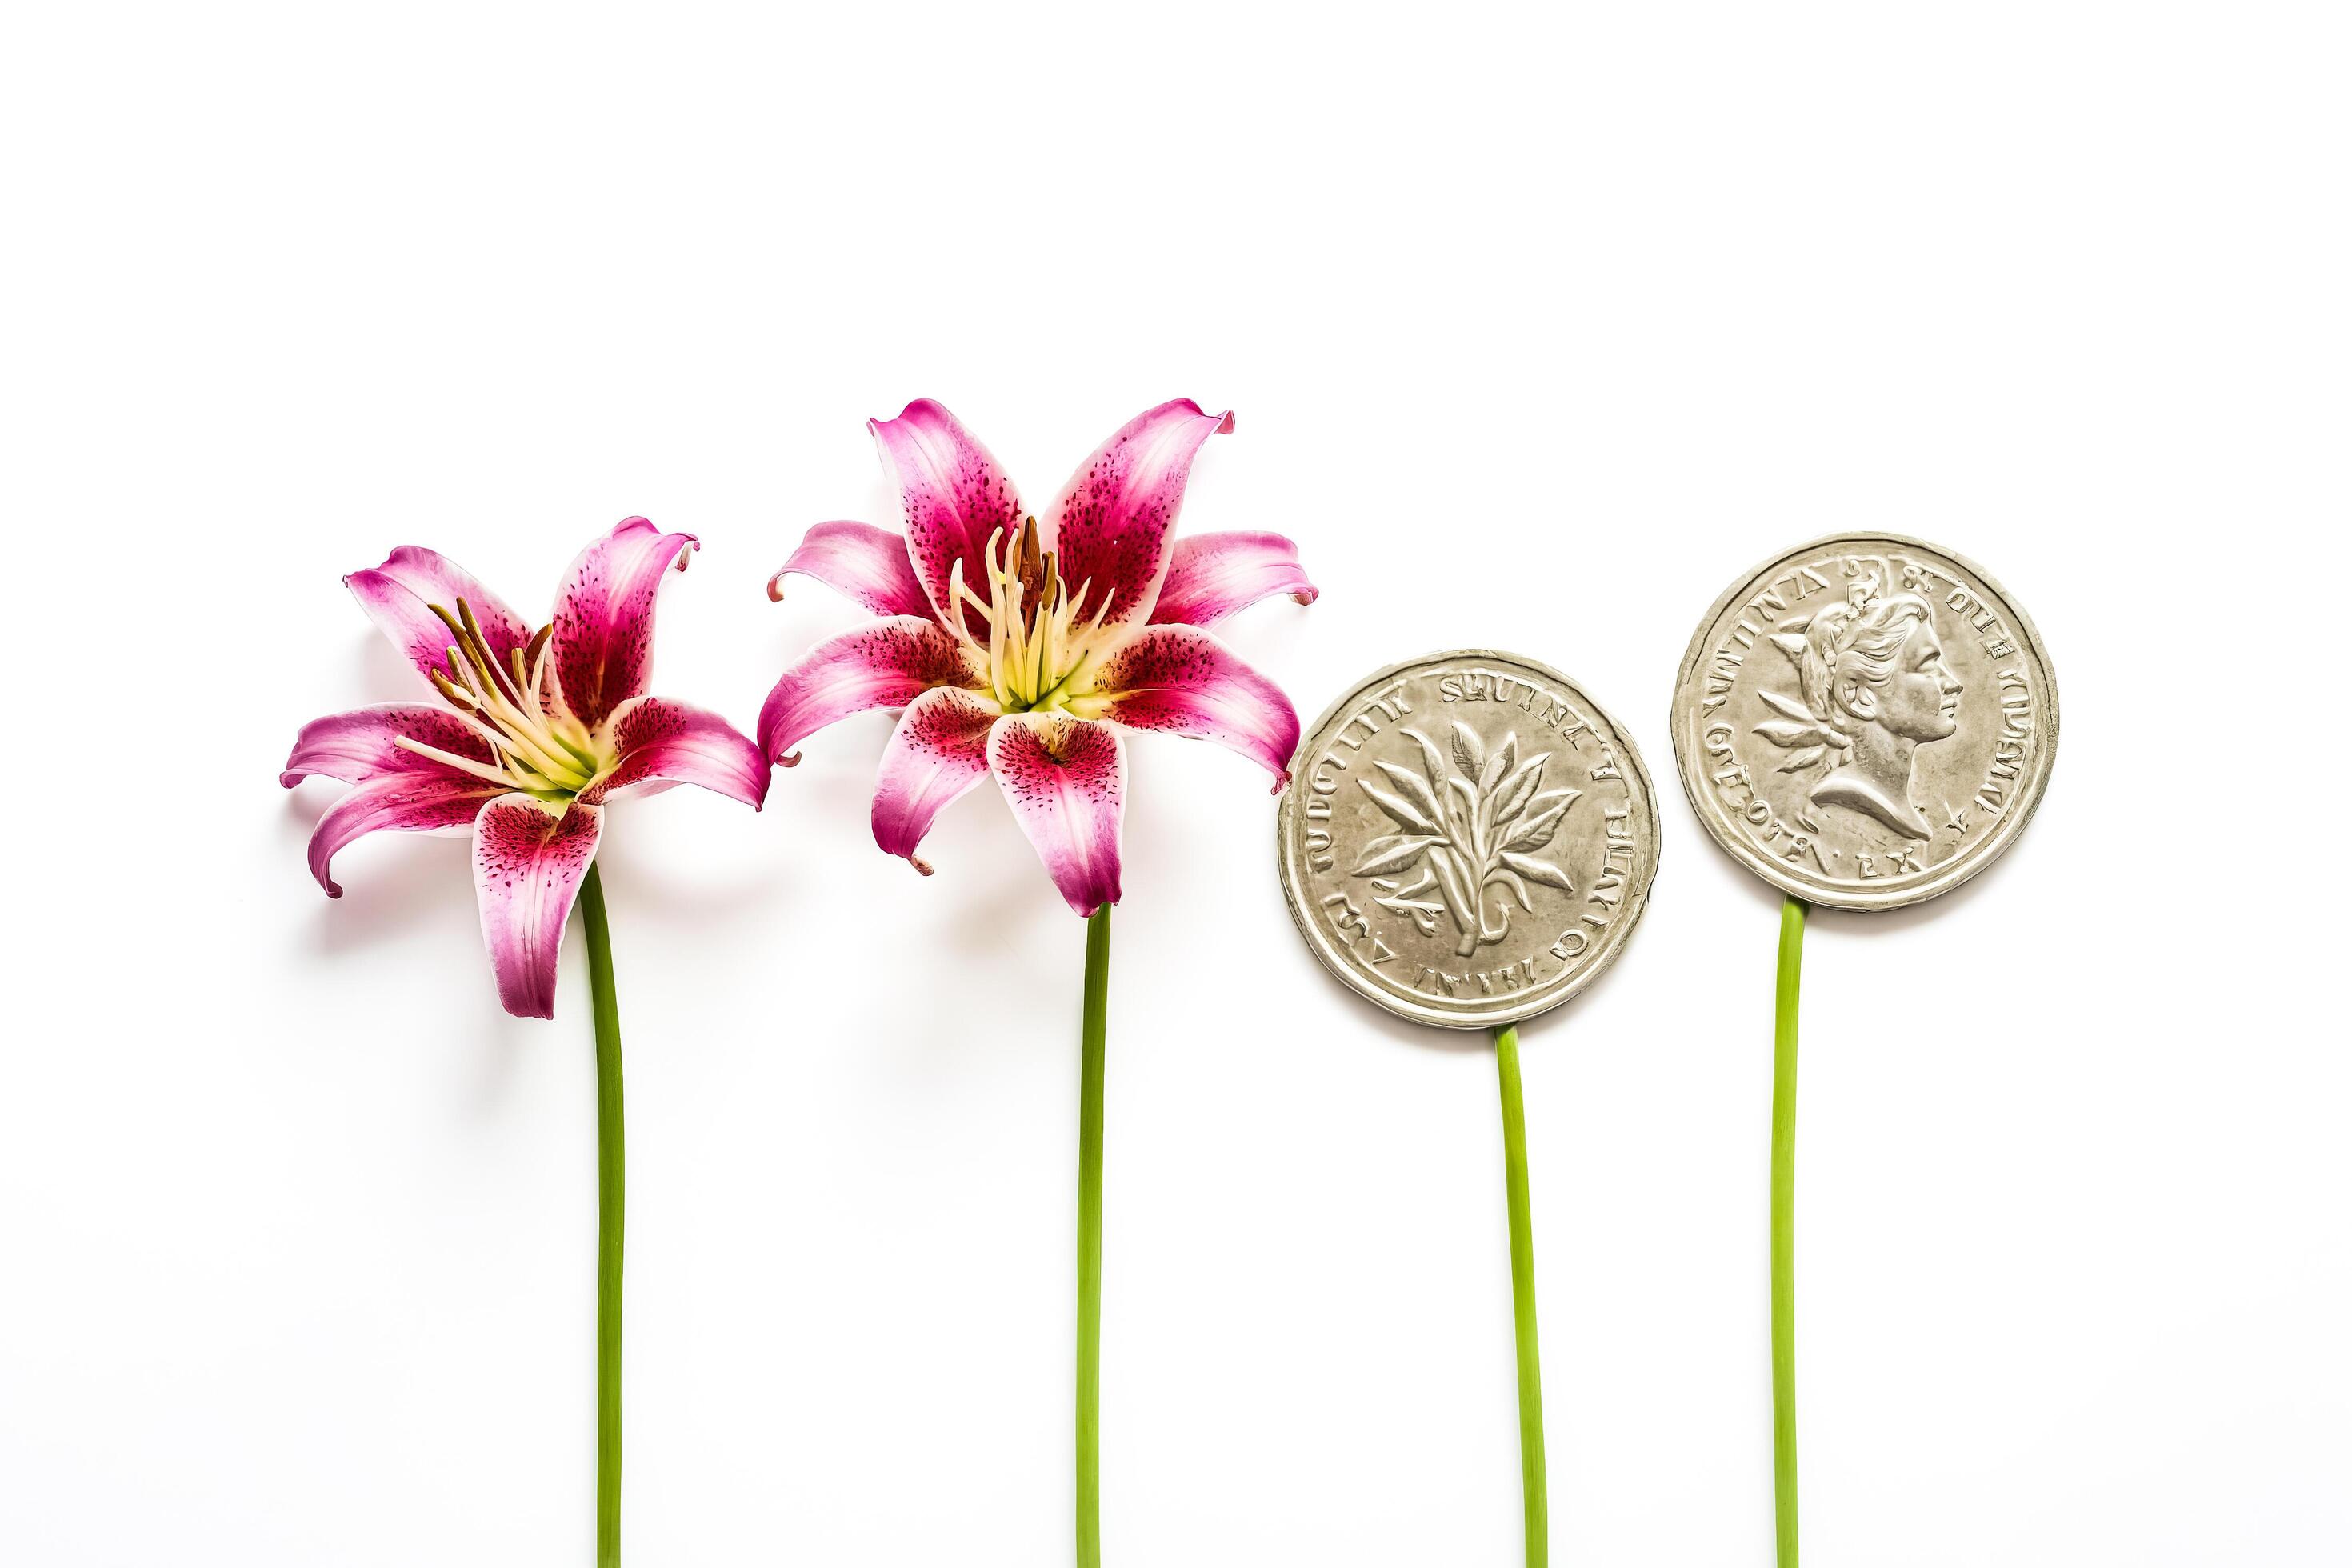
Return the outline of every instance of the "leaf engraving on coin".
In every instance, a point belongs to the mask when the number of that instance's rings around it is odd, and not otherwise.
[[[1302,746],[1282,808],[1279,838],[1282,880],[1296,922],[1318,957],[1349,984],[1391,1011],[1426,1022],[1471,1028],[1524,1018],[1567,999],[1612,962],[1643,908],[1656,860],[1655,803],[1638,755],[1620,729],[1564,677],[1535,662],[1484,650],[1462,650],[1383,669],[1334,704]]]
[[[2037,805],[2054,754],[2058,711],[2048,657],[2031,622],[1980,570],[1946,551],[1894,534],[1848,534],[1818,541],[1769,563],[1733,585],[1703,621],[1685,659],[1675,698],[1674,740],[1685,792],[1705,826],[1723,848],[1770,882],[1810,900],[1854,910],[1900,907],[1955,887],[2006,848]]]
[[[1407,914],[1424,935],[1435,934],[1440,914],[1449,918],[1458,937],[1454,953],[1465,957],[1508,936],[1512,907],[1502,898],[1492,900],[1496,923],[1487,926],[1488,889],[1500,889],[1526,912],[1535,910],[1527,884],[1530,880],[1570,893],[1575,888],[1565,870],[1535,854],[1550,843],[1568,807],[1582,793],[1572,788],[1540,790],[1550,752],[1538,753],[1520,764],[1516,732],[1507,732],[1490,756],[1475,731],[1457,721],[1449,738],[1454,768],[1419,729],[1402,731],[1423,752],[1420,773],[1381,760],[1372,764],[1391,779],[1394,794],[1360,778],[1358,784],[1402,830],[1370,841],[1350,875],[1371,879],[1377,905]],[[1393,879],[1415,871],[1410,881]]]

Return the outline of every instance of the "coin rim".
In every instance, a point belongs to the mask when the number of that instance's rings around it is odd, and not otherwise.
[[[1506,650],[1475,647],[1438,650],[1387,665],[1344,689],[1303,734],[1294,763],[1309,754],[1310,743],[1321,738],[1334,719],[1367,690],[1404,671],[1442,661],[1483,658],[1510,662],[1541,674],[1574,693],[1610,726],[1622,758],[1629,760],[1641,783],[1652,847],[1650,874],[1637,893],[1628,899],[1623,918],[1613,924],[1594,961],[1552,994],[1516,1006],[1500,1007],[1474,1016],[1441,1013],[1402,1000],[1364,981],[1340,956],[1328,950],[1318,931],[1309,922],[1291,864],[1289,842],[1303,771],[1284,790],[1276,818],[1276,844],[1278,874],[1286,910],[1309,951],[1350,990],[1383,1010],[1417,1023],[1464,1030],[1499,1029],[1536,1017],[1572,999],[1617,961],[1648,906],[1664,846],[1661,817],[1654,784],[1633,738],[1620,721],[1571,678],[1547,663]]]
[[[2004,855],[2033,816],[2046,792],[2060,737],[2060,699],[2054,664],[2031,616],[2001,584],[1968,557],[1926,539],[1884,531],[1843,531],[1801,543],[1767,557],[1734,579],[1700,619],[1676,675],[1670,709],[1670,736],[1685,799],[1716,846],[1762,879],[1809,904],[1861,911],[1895,910],[1923,902],[1960,886]],[[2007,817],[1973,858],[1945,862],[1935,876],[1883,892],[1809,887],[1780,874],[1781,862],[1738,837],[1709,811],[1692,775],[1683,723],[1684,692],[1706,648],[1707,635],[1728,607],[1777,565],[1826,546],[1875,541],[1930,552],[1961,568],[1999,599],[2014,618],[2037,665],[2047,697],[2046,713],[2038,726],[2042,738],[2024,806]]]

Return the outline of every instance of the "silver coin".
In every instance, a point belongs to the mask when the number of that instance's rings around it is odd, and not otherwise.
[[[1996,858],[2021,832],[2042,795],[2055,754],[2060,710],[2050,659],[2031,620],[1980,568],[1946,550],[1893,533],[1849,533],[1816,541],[1764,563],[1732,584],[1704,618],[1680,668],[1671,720],[1679,773],[1691,805],[1719,846],[1749,869],[1805,901],[1852,910],[1895,909],[1948,891]]]
[[[1290,911],[1308,946],[1346,984],[1383,1008],[1423,1023],[1462,1028],[1497,1027],[1564,1003],[1614,961],[1645,907],[1657,862],[1659,823],[1651,781],[1631,740],[1591,700],[1559,671],[1514,655],[1471,648],[1430,656],[1379,670],[1328,710],[1305,742],[1278,815],[1279,874]]]

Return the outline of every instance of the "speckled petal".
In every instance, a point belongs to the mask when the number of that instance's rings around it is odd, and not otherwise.
[[[381,830],[425,832],[461,827],[473,820],[484,803],[504,793],[503,787],[437,764],[428,764],[428,771],[384,773],[357,785],[329,808],[317,822],[308,847],[309,868],[330,898],[341,898],[343,889],[331,877],[331,861],[341,849],[365,835]]]
[[[782,601],[785,577],[796,574],[814,577],[880,616],[931,616],[935,613],[913,571],[905,537],[860,521],[838,521],[816,524],[767,584],[771,600]]]
[[[871,816],[877,845],[887,853],[902,857],[926,876],[932,868],[916,852],[939,812],[971,790],[989,771],[988,739],[1000,716],[993,701],[960,689],[943,687],[922,693],[908,706],[883,752]]]
[[[985,599],[988,589],[984,551],[993,531],[1018,532],[1024,514],[1017,490],[986,448],[940,403],[923,398],[908,405],[898,419],[868,422],[878,447],[887,478],[901,492],[907,546],[913,572],[935,613],[943,617],[951,611],[949,590],[952,566],[961,561],[962,581]],[[983,620],[965,605],[966,626],[982,639],[987,636]]]
[[[1260,763],[1275,775],[1277,794],[1288,782],[1288,765],[1300,737],[1300,721],[1281,689],[1225,648],[1213,635],[1192,626],[1156,626],[1143,628],[1096,671],[1093,694],[1072,702],[1073,710],[1129,727],[1213,741]]]
[[[938,624],[920,617],[904,616],[871,623],[818,644],[783,673],[766,700],[757,727],[761,752],[773,763],[790,767],[799,760],[793,748],[814,731],[851,714],[878,708],[903,708],[923,691],[940,685],[974,689],[983,682],[961,646]]]
[[[1194,455],[1211,435],[1233,429],[1231,414],[1209,415],[1187,398],[1157,406],[1128,422],[1082,465],[1057,499],[1048,517],[1046,544],[1059,552],[1059,574],[1073,588],[1091,581],[1080,608],[1088,617],[1110,595],[1106,625],[1147,621],[1154,608],[1170,560],[1170,537],[1175,527]]]
[[[571,712],[591,730],[601,724],[623,703],[646,692],[650,676],[655,601],[664,571],[674,563],[682,572],[699,542],[690,533],[664,533],[643,517],[632,517],[583,551],[569,568],[557,598],[553,623],[552,662],[560,691]]]
[[[631,700],[614,712],[607,736],[618,760],[579,795],[583,804],[598,805],[618,794],[667,784],[690,783],[759,808],[767,791],[772,770],[761,750],[718,714],[673,700],[648,696]]]
[[[1019,822],[1070,907],[1082,916],[1119,900],[1124,772],[1123,748],[1111,728],[1061,714],[1025,713],[1007,716],[992,730],[989,744],[989,766]]]
[[[469,760],[488,763],[494,759],[491,747],[448,710],[418,705],[393,704],[361,709],[314,720],[301,729],[279,779],[289,789],[308,776],[322,776],[357,784],[385,773],[448,773],[446,765],[394,744],[396,739],[405,738]]]
[[[1155,624],[1188,624],[1203,627],[1276,593],[1288,593],[1298,605],[1312,605],[1319,594],[1299,563],[1297,547],[1287,537],[1269,532],[1231,531],[1190,535],[1176,541],[1160,595],[1150,619]]]
[[[475,823],[473,863],[483,931],[490,954],[501,1001],[507,1011],[518,1016],[551,1017],[558,960],[564,927],[581,883],[594,855],[601,831],[602,808],[579,803],[549,804],[525,795],[507,793],[483,805]]]
[[[453,641],[447,628],[427,607],[436,604],[454,612],[462,597],[472,610],[491,649],[503,662],[511,650],[527,646],[531,630],[506,603],[472,575],[431,549],[404,545],[394,551],[379,567],[350,574],[343,581],[370,617],[422,674],[450,673],[447,650]]]

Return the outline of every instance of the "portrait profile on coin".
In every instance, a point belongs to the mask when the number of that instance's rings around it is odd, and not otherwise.
[[[1916,593],[1882,591],[1889,574],[1883,564],[1853,581],[1844,600],[1782,622],[1768,640],[1789,658],[1798,679],[1793,697],[1765,687],[1759,696],[1781,715],[1753,727],[1769,742],[1791,752],[1779,771],[1825,770],[1809,792],[1812,803],[1859,810],[1913,840],[1930,840],[1935,830],[1912,800],[1914,754],[1917,746],[1948,739],[1957,732],[1963,686],[1946,661],[1931,604]]]
[[[1812,903],[1857,910],[1899,908],[1955,888],[2001,853],[2029,821],[2047,783],[2055,751],[2060,710],[2048,655],[2031,620],[1980,568],[1947,551],[1898,534],[1863,531],[1821,539],[1769,561],[1731,584],[1700,622],[1678,673],[1672,719],[1678,772],[1693,808],[1721,848],[1770,883]]]

